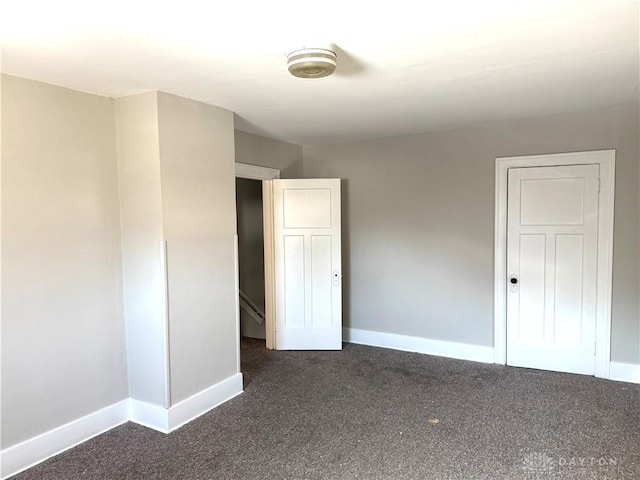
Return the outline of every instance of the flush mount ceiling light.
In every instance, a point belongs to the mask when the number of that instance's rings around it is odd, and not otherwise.
[[[287,63],[289,72],[294,76],[301,78],[319,78],[329,76],[335,71],[336,67],[337,57],[336,53],[328,48],[310,48],[305,47],[291,52],[287,55]]]

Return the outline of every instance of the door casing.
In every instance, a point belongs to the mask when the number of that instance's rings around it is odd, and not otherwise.
[[[271,168],[235,162],[235,177],[262,181],[263,197],[263,216],[264,250],[265,288],[265,333],[267,349],[275,349],[275,284],[274,261],[273,233],[272,186],[271,180],[280,178],[280,170]],[[238,342],[240,337],[239,327],[240,323],[240,314],[239,295],[238,238],[237,233],[235,237],[236,246],[235,250],[236,274],[236,323],[238,330]],[[239,355],[238,357],[238,369],[239,365]]]
[[[508,169],[547,166],[598,164],[600,168],[600,192],[598,209],[599,221],[598,225],[597,280],[596,338],[595,377],[609,378],[611,327],[611,297],[612,275],[615,172],[615,150],[593,151],[497,158],[495,173],[495,206],[494,281],[494,344],[495,364],[506,364],[507,294],[507,195]]]

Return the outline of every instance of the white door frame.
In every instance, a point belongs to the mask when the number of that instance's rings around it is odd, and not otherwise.
[[[263,215],[264,249],[265,287],[265,323],[266,349],[275,349],[275,280],[273,234],[272,187],[271,180],[280,178],[280,170],[271,168],[235,162],[235,177],[262,181],[263,193]],[[239,330],[240,320],[239,291],[238,239],[237,233],[235,237],[236,243],[236,304],[236,323]]]
[[[497,158],[495,174],[495,217],[494,292],[494,341],[495,363],[506,364],[506,323],[507,319],[506,308],[507,274],[506,270],[507,260],[507,185],[509,168],[595,164],[600,165],[600,190],[598,210],[599,218],[598,229],[597,290],[595,376],[609,379],[611,329],[611,306],[614,204],[615,170],[615,150],[602,150],[582,152]]]

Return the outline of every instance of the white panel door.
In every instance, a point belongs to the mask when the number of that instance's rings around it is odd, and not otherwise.
[[[595,370],[596,292],[599,165],[564,166],[508,169],[507,306],[507,365],[593,375]]]
[[[273,215],[275,282],[275,348],[279,350],[340,350],[342,346],[341,219],[340,194],[340,179],[296,179],[292,180],[273,180]]]

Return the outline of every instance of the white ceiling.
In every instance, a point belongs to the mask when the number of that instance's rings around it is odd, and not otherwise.
[[[639,23],[638,1],[542,0],[463,0],[370,2],[342,0],[307,2],[278,0],[264,1],[221,1],[141,2],[117,0],[101,2],[86,0],[4,2],[0,12],[3,72],[84,91],[116,97],[156,89],[223,107],[235,112],[238,129],[304,145],[430,131],[638,101]],[[291,77],[286,68],[286,51],[309,45],[319,39],[337,44],[338,67],[333,77],[307,80]]]

